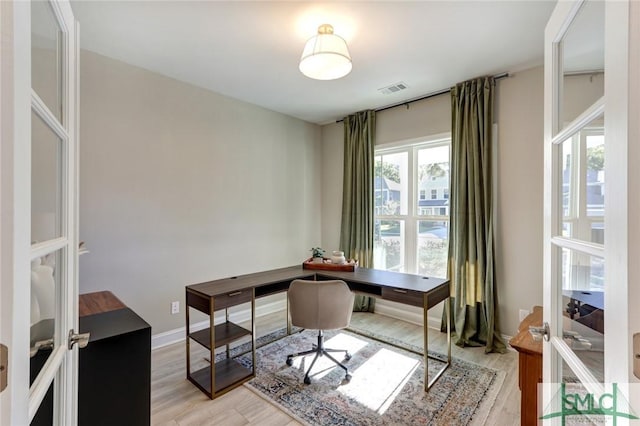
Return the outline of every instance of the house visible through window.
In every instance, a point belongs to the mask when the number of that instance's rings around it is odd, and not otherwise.
[[[375,245],[374,268],[413,273],[437,277],[446,277],[449,221],[449,187],[450,175],[449,171],[450,139],[440,139],[429,142],[425,142],[398,147],[377,149],[375,155]]]

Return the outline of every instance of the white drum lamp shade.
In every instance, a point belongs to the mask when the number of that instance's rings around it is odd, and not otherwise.
[[[333,27],[328,24],[323,24],[318,29],[317,35],[308,40],[303,51],[299,66],[300,71],[306,76],[313,79],[322,80],[331,80],[340,78],[348,74],[352,68],[351,58],[345,40],[339,36],[333,34]]]

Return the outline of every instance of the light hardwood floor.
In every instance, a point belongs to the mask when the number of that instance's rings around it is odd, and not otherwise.
[[[185,379],[185,344],[181,342],[154,350],[152,354],[151,419],[152,425],[222,425],[227,426],[252,425],[283,426],[300,424],[282,411],[243,386],[237,388],[214,400],[210,400],[198,389]],[[487,419],[486,425],[518,425],[520,417],[520,391],[518,387],[517,369],[518,363],[517,353],[513,351],[503,354],[484,354],[483,348],[460,348],[453,345],[452,355],[458,358],[506,372],[506,377]],[[368,329],[378,334],[400,338],[413,345],[422,346],[422,327],[409,323],[377,314],[365,313],[354,313],[351,321],[353,326],[359,329]],[[284,325],[284,312],[260,318],[257,322],[257,336],[266,334]],[[446,334],[432,331],[429,340],[429,348],[441,352],[446,346]],[[204,358],[207,352],[201,351],[194,358]],[[197,351],[197,345],[191,345]]]

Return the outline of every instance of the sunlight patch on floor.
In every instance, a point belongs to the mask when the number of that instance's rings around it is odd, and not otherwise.
[[[338,391],[356,400],[381,415],[385,413],[388,408],[419,365],[420,361],[387,349],[382,349],[356,370],[351,372],[353,376],[349,384],[340,387]]]

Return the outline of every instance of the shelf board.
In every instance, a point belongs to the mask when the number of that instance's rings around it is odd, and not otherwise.
[[[228,344],[246,335],[251,335],[250,331],[231,322],[226,322],[215,326],[215,338],[216,342],[215,347],[217,348]],[[209,350],[211,349],[210,336],[210,329],[208,326],[207,328],[190,334],[188,336]]]
[[[225,390],[235,384],[239,384],[253,377],[253,371],[243,366],[233,359],[225,359],[215,363],[215,393]],[[206,367],[191,373],[189,379],[212,398],[211,387],[211,366]]]

